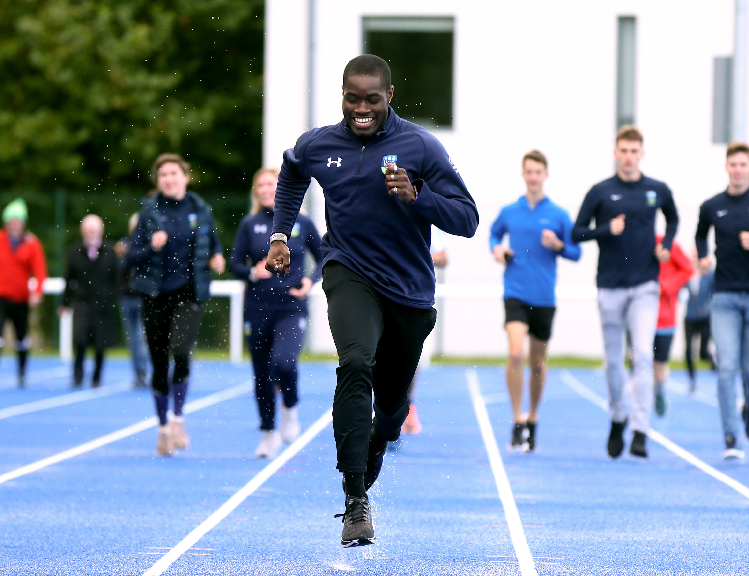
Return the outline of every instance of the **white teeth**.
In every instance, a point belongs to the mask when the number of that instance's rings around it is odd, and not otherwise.
[[[371,118],[354,118],[354,121],[358,124],[368,124],[372,122],[374,120]]]

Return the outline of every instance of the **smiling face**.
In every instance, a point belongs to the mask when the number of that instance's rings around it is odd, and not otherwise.
[[[259,203],[265,209],[273,210],[275,203],[275,197],[278,180],[274,173],[268,171],[260,174],[256,180],[254,190]]]
[[[181,166],[175,162],[165,162],[157,169],[157,185],[160,191],[168,198],[174,200],[181,200],[186,195],[186,188],[190,178],[183,170]]]
[[[365,139],[372,136],[381,130],[388,118],[390,100],[392,99],[394,89],[393,86],[385,87],[380,76],[353,75],[348,77],[343,87],[343,102],[342,107],[344,119],[352,131],[357,137]]]

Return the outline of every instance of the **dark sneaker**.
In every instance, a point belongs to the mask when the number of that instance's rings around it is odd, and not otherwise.
[[[663,386],[657,386],[654,391],[654,410],[657,415],[661,417],[665,415],[667,409],[667,405],[665,393]]]
[[[510,450],[518,450],[523,449],[525,442],[524,436],[526,429],[526,423],[514,423],[513,426],[510,446],[509,447]]]
[[[341,544],[345,547],[353,547],[374,544],[375,538],[371,514],[371,509],[367,495],[362,497],[356,497],[350,496],[346,498],[346,511],[342,514],[337,514],[333,517],[342,517],[342,521],[344,525],[341,538]]]
[[[364,476],[365,490],[369,490],[376,481],[379,475],[383,465],[383,461],[387,446],[378,452],[368,452],[367,461],[367,468]]]
[[[647,452],[646,445],[647,435],[644,433],[639,431],[635,431],[633,437],[632,442],[630,448],[630,453],[631,455],[643,458],[647,458]]]
[[[727,435],[725,439],[726,449],[723,454],[724,460],[729,460],[744,459],[744,452],[737,447],[737,443],[735,437],[731,435]]]
[[[526,424],[527,436],[526,443],[523,448],[525,453],[530,453],[535,450],[536,440],[536,429],[537,423],[527,422]]]
[[[622,422],[611,422],[611,428],[607,447],[608,453],[611,458],[616,458],[620,456],[624,448],[623,433],[628,424],[628,419]]]

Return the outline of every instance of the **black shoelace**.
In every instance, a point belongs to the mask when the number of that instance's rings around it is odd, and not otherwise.
[[[370,510],[368,505],[366,499],[353,497],[347,501],[346,509],[344,513],[334,515],[334,518],[342,517],[342,522],[345,523],[347,516],[351,523],[365,522],[369,522],[370,514]]]

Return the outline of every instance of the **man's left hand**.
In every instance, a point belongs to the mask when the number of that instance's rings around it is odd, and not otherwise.
[[[410,204],[416,200],[417,194],[411,182],[405,169],[399,168],[393,163],[388,163],[385,174],[387,190],[388,194],[397,196],[403,203]]]
[[[222,274],[225,270],[225,259],[221,253],[217,253],[210,259],[209,264],[210,269],[218,274]]]
[[[298,299],[302,299],[306,297],[313,285],[311,278],[307,277],[303,277],[301,281],[301,288],[289,288],[289,294],[294,297]]]
[[[749,250],[749,231],[741,231],[739,235],[742,248],[745,250]]]
[[[670,260],[670,251],[662,246],[662,244],[658,244],[654,250],[654,254],[656,258],[659,262],[666,262]]]
[[[545,228],[542,232],[541,242],[542,246],[560,253],[564,248],[564,244],[557,236],[554,231]]]

